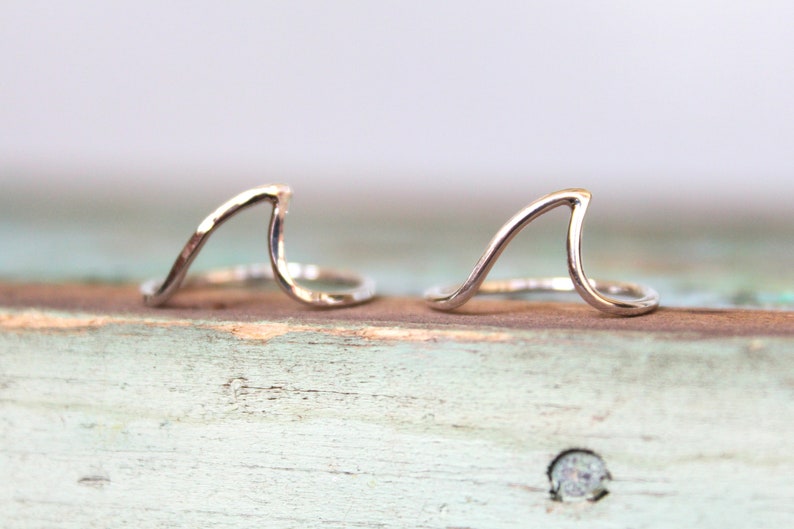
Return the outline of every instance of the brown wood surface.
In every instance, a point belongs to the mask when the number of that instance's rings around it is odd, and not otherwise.
[[[693,337],[702,336],[794,336],[794,313],[784,311],[672,308],[662,307],[653,313],[639,317],[625,318],[606,315],[581,302],[559,302],[488,298],[475,299],[452,313],[439,312],[426,307],[420,298],[381,297],[360,306],[329,310],[302,306],[278,291],[235,288],[188,290],[177,294],[165,308],[151,308],[143,306],[136,285],[90,284],[0,283],[0,306],[11,308],[39,308],[109,314],[132,314],[156,317],[251,322],[294,320],[319,324],[339,322],[370,322],[380,324],[471,327],[490,327],[520,329],[550,329],[634,331],[692,333]]]

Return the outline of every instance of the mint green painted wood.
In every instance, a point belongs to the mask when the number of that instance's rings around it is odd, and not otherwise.
[[[3,527],[285,527],[449,528],[582,527],[703,528],[790,527],[794,518],[794,407],[794,337],[706,338],[665,333],[534,331],[479,328],[371,327],[362,322],[323,326],[284,322],[236,323],[3,309],[0,313],[0,515]],[[614,477],[609,495],[597,503],[563,504],[549,501],[546,466],[561,449],[585,447],[601,453]]]

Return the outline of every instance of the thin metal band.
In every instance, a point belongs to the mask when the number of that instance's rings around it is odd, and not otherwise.
[[[286,262],[284,245],[284,224],[291,195],[290,187],[282,184],[273,184],[258,187],[245,191],[226,202],[205,218],[180,252],[164,281],[151,280],[140,285],[144,304],[154,307],[165,304],[181,285],[190,266],[213,231],[238,212],[263,201],[271,203],[273,207],[268,231],[269,264],[257,264],[207,272],[190,278],[186,285],[192,286],[244,281],[252,279],[272,278],[284,292],[297,301],[313,306],[330,307],[341,307],[366,302],[375,296],[374,282],[370,279],[347,271],[339,271],[313,265],[304,265]],[[331,292],[311,290],[296,283],[295,280],[321,281],[349,287]]]
[[[659,306],[659,296],[656,291],[648,287],[632,283],[590,280],[582,269],[581,244],[584,218],[591,198],[590,192],[584,189],[567,189],[546,195],[522,209],[498,230],[466,280],[458,287],[434,287],[425,292],[425,299],[431,307],[441,310],[452,310],[461,306],[477,293],[491,294],[535,291],[548,292],[576,291],[591,306],[606,313],[622,316],[635,316],[654,311]],[[513,238],[534,219],[559,206],[569,206],[571,210],[567,242],[567,259],[570,278],[518,279],[485,282],[485,278],[498,258]],[[633,299],[616,298],[611,296],[626,296]]]

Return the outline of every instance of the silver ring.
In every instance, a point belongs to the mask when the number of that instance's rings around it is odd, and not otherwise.
[[[544,196],[522,209],[500,228],[487,247],[467,279],[458,287],[434,287],[425,292],[425,299],[432,308],[448,311],[460,307],[476,294],[489,294],[523,292],[564,292],[575,291],[594,308],[610,314],[622,316],[635,316],[654,311],[659,306],[659,294],[651,288],[639,284],[610,281],[597,281],[588,278],[584,272],[581,254],[581,243],[584,219],[591,197],[590,191],[582,189],[566,189]],[[564,205],[570,206],[571,210],[567,241],[567,259],[570,278],[515,279],[485,282],[485,278],[500,255],[513,238],[534,219],[555,208]]]
[[[282,184],[272,184],[258,187],[245,191],[229,200],[204,219],[180,252],[165,280],[150,280],[143,283],[140,288],[145,305],[154,307],[164,305],[184,282],[185,286],[202,286],[263,279],[274,279],[280,288],[293,299],[312,306],[329,307],[340,307],[363,303],[373,298],[375,294],[374,283],[371,279],[349,272],[317,266],[286,262],[284,245],[284,224],[291,195],[290,187]],[[273,207],[269,227],[268,245],[269,264],[256,264],[211,271],[186,278],[188,269],[213,231],[238,212],[262,201],[270,202]],[[311,290],[296,283],[296,280],[317,281],[345,287],[329,292]]]

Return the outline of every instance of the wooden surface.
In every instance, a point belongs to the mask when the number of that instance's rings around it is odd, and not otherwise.
[[[431,312],[413,298],[384,297],[368,305],[335,311],[307,310],[276,293],[229,290],[180,295],[169,309],[142,308],[133,287],[122,285],[37,285],[8,283],[0,285],[0,518],[3,527],[419,527],[424,528],[611,527],[791,527],[794,523],[794,408],[794,323],[791,312],[668,308],[633,320],[607,317],[580,303],[480,300],[459,314]],[[607,496],[597,503],[560,503],[549,500],[546,467],[558,452],[576,446],[599,452],[614,477]]]
[[[597,192],[585,229],[584,260],[591,277],[647,283],[662,293],[662,310],[631,320],[604,316],[571,296],[556,304],[537,298],[477,299],[452,315],[428,310],[417,298],[427,286],[463,281],[495,230],[512,214],[548,190],[516,189],[515,200],[501,205],[478,196],[454,201],[433,197],[432,206],[367,198],[348,208],[298,189],[286,230],[289,260],[352,269],[374,277],[383,296],[368,305],[329,311],[302,308],[271,289],[231,289],[182,293],[164,310],[143,308],[133,283],[164,274],[182,243],[206,214],[238,189],[208,193],[205,182],[178,194],[136,195],[133,188],[114,194],[65,189],[4,189],[0,204],[0,528],[98,527],[493,528],[538,527],[627,528],[794,528],[794,358],[794,243],[790,213],[771,208],[765,215],[736,212],[725,218],[652,204],[636,217]],[[492,278],[565,275],[565,211],[546,214],[513,241],[492,272]],[[551,502],[545,468],[559,452],[575,446],[599,452],[614,477],[607,496],[595,503]],[[266,210],[242,214],[213,237],[195,264],[197,270],[265,260]]]
[[[163,308],[150,308],[142,305],[137,285],[20,283],[0,283],[0,305],[9,308],[43,308],[67,311],[89,311],[102,314],[133,314],[148,317],[202,319],[247,322],[270,321],[331,325],[392,325],[419,324],[431,329],[450,326],[474,329],[491,327],[513,329],[568,329],[581,332],[592,330],[693,333],[699,336],[794,336],[794,312],[735,309],[682,308],[662,307],[651,314],[640,317],[625,318],[606,315],[581,302],[575,294],[558,296],[563,302],[476,297],[455,312],[429,310],[420,298],[380,296],[370,303],[342,309],[316,309],[293,302],[273,286],[263,289],[245,287],[233,288],[211,288],[180,292]]]

